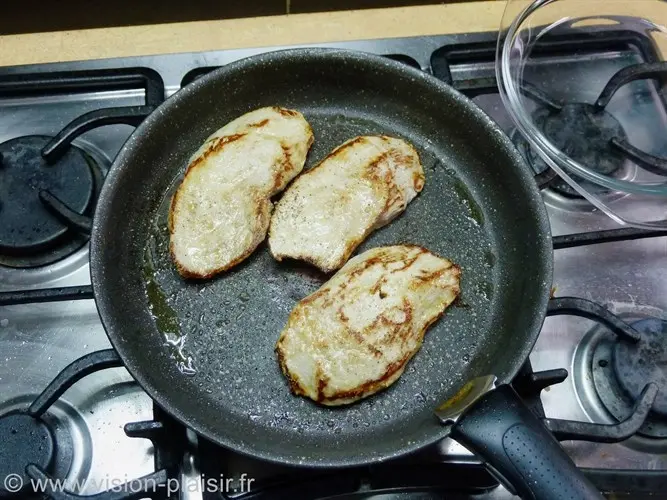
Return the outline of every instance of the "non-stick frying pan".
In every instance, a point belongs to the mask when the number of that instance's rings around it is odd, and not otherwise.
[[[98,308],[109,338],[135,378],[160,406],[199,434],[220,445],[266,460],[313,467],[358,465],[382,461],[423,448],[450,434],[479,454],[522,493],[539,492],[538,498],[573,498],[596,494],[580,476],[561,448],[529,412],[519,419],[524,408],[507,385],[485,393],[488,387],[468,386],[468,397],[459,393],[466,383],[480,376],[495,375],[498,384],[508,384],[529,355],[543,322],[551,284],[552,251],[548,218],[532,176],[503,132],[469,100],[431,76],[392,60],[361,53],[324,49],[300,49],[270,53],[235,62],[197,80],[170,98],[139,126],[119,153],[104,185],[95,217],[91,245],[91,274]],[[462,297],[426,335],[422,349],[410,363],[401,379],[388,389],[359,403],[339,408],[322,407],[290,393],[273,351],[292,306],[326,282],[327,277],[306,264],[273,261],[264,244],[235,269],[208,281],[185,281],[177,274],[168,252],[167,217],[169,202],[189,158],[210,133],[245,112],[273,104],[301,110],[314,129],[315,142],[306,165],[309,169],[339,143],[357,135],[383,133],[408,139],[420,153],[426,176],[425,189],[398,219],[372,235],[357,251],[398,242],[419,244],[458,263],[462,269]],[[456,425],[443,425],[434,410],[449,399],[450,408],[482,396]],[[558,475],[572,475],[558,487]]]

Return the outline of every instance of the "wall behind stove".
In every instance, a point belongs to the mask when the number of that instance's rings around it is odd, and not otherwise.
[[[0,34],[11,34],[136,25],[263,16],[314,12],[436,4],[465,2],[470,0],[266,0],[215,1],[207,0],[163,0],[159,2],[144,0],[62,0],[56,1],[38,0],[34,2],[7,2],[0,15]]]

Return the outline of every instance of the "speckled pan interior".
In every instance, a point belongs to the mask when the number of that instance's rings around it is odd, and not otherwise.
[[[226,66],[179,91],[142,124],[123,147],[106,179],[94,221],[91,270],[98,308],[109,337],[135,378],[162,407],[210,441],[254,456],[283,463],[313,466],[344,466],[381,461],[419,449],[445,435],[433,412],[435,406],[451,397],[471,377],[492,373],[507,382],[527,357],[542,325],[551,282],[552,258],[550,232],[545,210],[531,175],[504,134],[470,101],[429,75],[378,56],[329,49],[299,49],[261,55]],[[409,140],[419,152],[426,174],[425,188],[403,215],[368,239],[357,252],[376,246],[403,243],[419,244],[458,263],[462,269],[462,298],[428,331],[422,348],[395,385],[359,403],[339,408],[322,407],[291,394],[279,368],[273,349],[292,307],[328,279],[306,264],[274,262],[264,244],[232,271],[206,281],[183,281],[175,270],[168,253],[167,217],[169,200],[182,175],[188,159],[210,133],[241,114],[268,104],[301,110],[314,129],[315,141],[306,164],[309,169],[341,142],[360,134],[389,134]]]

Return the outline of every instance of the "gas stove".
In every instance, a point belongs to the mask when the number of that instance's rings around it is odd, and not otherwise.
[[[25,493],[31,479],[59,479],[71,494],[90,495],[106,491],[113,498],[366,498],[411,493],[420,498],[512,498],[465,448],[448,439],[417,455],[359,470],[312,472],[263,463],[214,446],[166,416],[130,377],[107,340],[96,310],[90,285],[87,242],[97,194],[117,152],[137,124],[175,91],[214,68],[247,56],[282,47],[264,48],[0,68],[0,440],[0,480],[15,475],[0,487],[0,496]],[[515,132],[500,98],[494,77],[495,33],[318,44],[385,55],[431,73],[468,95],[506,131],[534,169],[549,213],[555,245],[554,294],[542,332],[528,362],[513,385],[565,447],[570,456],[602,490],[635,499],[667,485],[667,378],[662,370],[667,353],[667,233],[619,228],[561,183]],[[591,124],[582,123],[587,108],[617,71],[636,64],[655,64],[659,59],[652,45],[638,33],[614,26],[590,36],[543,46],[541,69],[551,91],[529,91],[545,129],[572,130],[572,135],[589,133]],[[578,147],[576,154],[595,159],[602,170],[622,170],[644,157],[658,163],[667,156],[665,101],[654,91],[656,98],[639,103],[639,110],[612,110],[595,125],[597,140]],[[45,489],[54,498],[71,498],[52,485]],[[611,137],[621,138],[624,148],[606,149]],[[632,145],[639,123],[643,132],[640,149]],[[656,85],[641,78],[632,85]]]

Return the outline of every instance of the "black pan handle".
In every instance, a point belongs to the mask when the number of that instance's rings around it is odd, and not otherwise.
[[[603,496],[584,476],[538,418],[530,411],[511,386],[503,385],[488,392],[466,411],[452,428],[450,436],[481,458],[492,474],[511,490],[525,500],[604,500]]]

